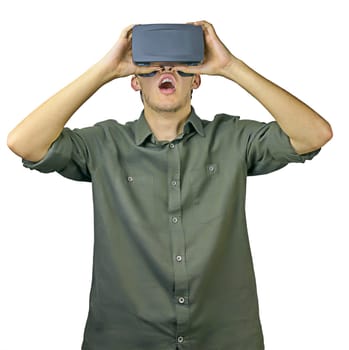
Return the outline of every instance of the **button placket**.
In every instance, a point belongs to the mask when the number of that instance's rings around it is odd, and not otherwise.
[[[167,155],[168,159],[168,204],[169,226],[169,232],[171,241],[172,253],[174,257],[173,263],[174,279],[174,294],[173,292],[176,314],[177,334],[184,334],[188,326],[189,318],[189,306],[187,302],[189,295],[189,285],[186,264],[181,253],[186,251],[185,242],[185,236],[182,224],[182,220],[181,185],[181,164],[180,157],[181,143],[169,143]],[[183,337],[177,338],[178,343],[183,342]]]

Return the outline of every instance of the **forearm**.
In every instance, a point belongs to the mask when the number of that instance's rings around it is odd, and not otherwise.
[[[87,101],[105,82],[102,66],[97,64],[91,68],[74,81],[46,101],[30,114],[11,131],[8,137],[8,147],[15,153],[23,158],[32,161],[37,161],[43,158],[51,145],[57,138],[68,121],[81,105]]]
[[[275,119],[283,130],[289,137],[296,151],[300,154],[309,152],[319,148],[327,142],[332,136],[331,126],[317,113],[304,103],[285,90],[263,77],[238,59],[234,58],[225,70],[224,75],[228,79],[233,80],[259,101],[271,114]]]

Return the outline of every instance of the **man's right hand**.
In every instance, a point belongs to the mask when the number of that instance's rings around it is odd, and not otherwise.
[[[105,84],[114,79],[134,74],[149,73],[160,68],[148,66],[149,67],[139,67],[134,64],[132,60],[132,30],[133,26],[129,26],[122,31],[119,39],[110,51],[98,62],[83,74],[46,101],[31,113],[14,128],[8,136],[8,146],[14,153],[27,160],[35,162],[43,158],[46,154],[51,145],[59,136],[67,122],[81,105],[85,103],[95,92]]]
[[[130,25],[123,30],[118,40],[112,48],[102,59],[97,65],[100,65],[105,72],[105,82],[108,82],[112,80],[117,78],[124,77],[135,74],[145,74],[159,69],[159,67],[149,66],[138,66],[133,63],[132,56],[132,32],[134,25]]]

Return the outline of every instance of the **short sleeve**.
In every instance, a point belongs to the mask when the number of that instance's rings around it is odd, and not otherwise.
[[[77,129],[72,130],[68,128],[64,128],[60,135],[52,145],[43,159],[37,162],[33,162],[23,159],[22,160],[23,166],[32,170],[36,170],[43,173],[58,172],[63,176],[78,181],[91,181],[90,170],[89,171],[90,164],[89,153],[86,140],[93,134],[93,128]]]
[[[246,154],[246,158],[248,171],[248,175],[259,175],[269,173],[283,167],[292,162],[299,163],[303,163],[307,160],[311,160],[316,155],[320,152],[320,149],[306,154],[300,155],[295,151],[288,136],[287,136],[276,122],[264,123],[250,121],[249,126],[250,131],[249,133]]]

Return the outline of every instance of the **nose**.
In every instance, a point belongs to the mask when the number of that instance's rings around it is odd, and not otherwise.
[[[159,71],[164,72],[169,71],[167,72],[172,72],[174,67],[172,66],[160,66],[161,70]]]

